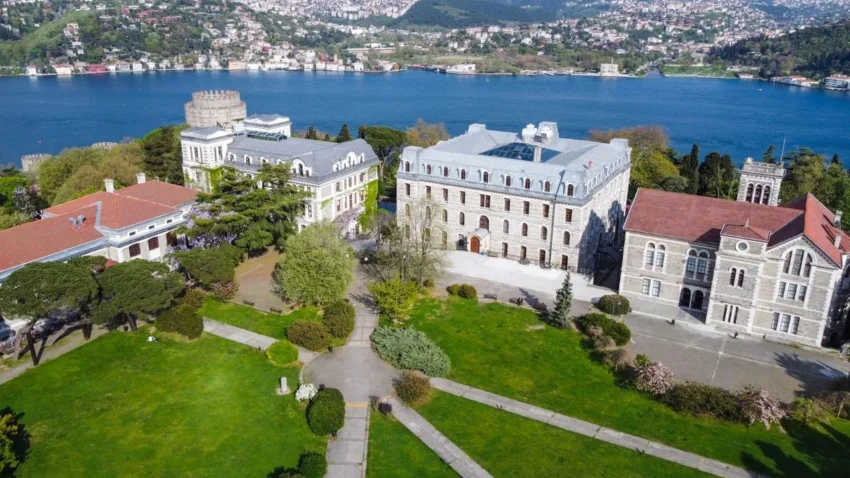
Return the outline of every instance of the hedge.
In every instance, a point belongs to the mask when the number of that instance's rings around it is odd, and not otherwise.
[[[453,284],[447,287],[447,292],[451,295],[460,297],[466,299],[477,299],[477,291],[473,285],[467,284]]]
[[[345,338],[349,336],[353,330],[355,325],[355,309],[348,301],[340,300],[331,303],[324,309],[323,321],[329,332],[333,336],[339,338]]]
[[[613,315],[623,315],[629,312],[630,306],[628,299],[620,295],[612,294],[610,295],[606,295],[601,297],[596,305],[602,312]]]
[[[577,319],[578,325],[586,335],[591,327],[598,327],[602,329],[604,333],[613,339],[617,346],[622,346],[629,342],[631,338],[631,333],[627,326],[623,323],[615,320],[602,313],[589,313]]]
[[[322,351],[328,348],[331,342],[331,337],[326,326],[322,323],[300,320],[292,323],[287,329],[287,339],[292,343],[314,351]]]
[[[307,410],[307,419],[308,425],[312,432],[317,435],[324,436],[335,432],[342,428],[344,423],[345,407],[344,399],[342,394],[339,390],[331,388],[327,388],[318,392],[310,404]]]
[[[196,310],[184,305],[180,305],[164,311],[156,320],[156,325],[159,330],[170,333],[178,333],[192,339],[200,337],[204,329],[203,320]]]
[[[328,466],[326,458],[324,454],[312,452],[303,452],[299,459],[298,472],[305,478],[322,478],[326,475]]]
[[[677,384],[659,399],[677,412],[701,416],[708,416],[727,421],[744,423],[746,420],[737,396],[728,390],[714,386],[691,382],[686,382],[682,384]]]
[[[373,348],[380,357],[397,368],[407,370],[419,370],[430,376],[445,376],[450,370],[450,360],[447,354],[435,344],[422,332],[409,328],[397,328],[381,327],[374,331],[371,338]]]
[[[298,351],[293,344],[285,340],[281,340],[274,343],[266,352],[268,359],[273,363],[281,366],[290,364],[298,360]]]

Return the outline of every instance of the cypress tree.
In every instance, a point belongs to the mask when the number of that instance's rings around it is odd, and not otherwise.
[[[841,165],[841,161],[839,156],[838,153],[834,153],[834,154],[831,161],[832,164],[837,164]]]
[[[569,272],[567,272],[563,281],[561,288],[557,290],[554,309],[549,313],[547,322],[554,327],[564,329],[573,327],[569,317],[569,313],[572,299],[572,289]]]
[[[697,144],[693,144],[691,153],[683,158],[680,173],[684,177],[688,179],[688,186],[686,192],[690,194],[695,194],[698,192],[700,185],[699,168],[700,164],[699,155],[699,148]]]
[[[329,142],[333,141],[332,140],[330,136],[329,133],[326,133],[323,139],[323,141]]]
[[[317,140],[318,136],[316,131],[312,124],[310,125],[305,136],[306,139],[310,139]]]
[[[775,148],[773,145],[769,145],[763,154],[762,161],[766,163],[773,163],[776,161],[775,154]]]
[[[336,139],[336,141],[341,143],[344,142],[351,141],[352,139],[349,129],[347,125],[348,124],[343,124],[341,129]]]
[[[361,139],[366,139],[366,128],[364,125],[360,125],[358,129],[358,138]]]

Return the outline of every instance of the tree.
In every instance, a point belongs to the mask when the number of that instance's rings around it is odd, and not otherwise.
[[[322,140],[326,142],[331,142],[332,140],[332,139],[329,134],[330,133],[325,133],[325,135]]]
[[[449,139],[450,137],[443,123],[435,124],[428,124],[421,118],[417,120],[414,126],[406,131],[407,143],[412,146],[417,146],[425,148],[435,145],[440,141]]]
[[[62,153],[59,157],[47,159],[39,168],[39,184],[45,177],[53,179],[54,169],[53,160],[57,161],[66,168],[61,171],[69,173],[55,189],[49,187],[42,190],[46,197],[54,204],[65,202],[103,189],[103,180],[109,178],[114,180],[117,187],[127,186],[135,183],[137,174],[142,171],[144,163],[142,149],[137,143],[118,145],[107,151],[97,148],[87,148],[88,152],[84,150],[69,150]],[[71,154],[68,158],[64,158],[66,154]],[[47,165],[47,170],[43,169]]]
[[[570,277],[570,273],[566,272],[564,280],[561,286],[556,292],[555,307],[547,316],[547,322],[557,328],[571,328],[572,324],[569,315],[572,298],[572,287]]]
[[[235,269],[242,260],[244,253],[241,249],[230,244],[222,244],[221,246],[207,249],[199,248],[183,251],[177,251],[172,254],[182,272],[186,274],[187,278],[209,291],[215,284],[221,285],[233,283],[235,276]]]
[[[141,147],[143,152],[144,170],[148,176],[174,184],[184,185],[184,178],[182,167],[182,155],[180,139],[180,133],[186,129],[187,125],[168,125],[156,129],[144,136],[140,141]]]
[[[834,153],[834,154],[831,160],[831,164],[835,164],[840,165],[842,164],[839,156],[838,153]]]
[[[352,280],[355,261],[353,251],[342,237],[341,232],[335,225],[329,222],[320,222],[309,226],[296,235],[289,237],[286,242],[286,252],[276,268],[274,279],[281,297],[285,300],[311,305],[328,303],[341,299]]]
[[[14,476],[13,470],[19,465],[25,455],[27,450],[21,446],[27,443],[27,435],[22,426],[18,421],[18,416],[8,409],[0,410],[0,476]]]
[[[736,192],[734,186],[736,178],[735,169],[730,156],[726,155],[722,156],[717,152],[713,152],[708,154],[703,162],[699,167],[699,194],[712,197],[723,198],[731,198]]]
[[[595,130],[590,132],[589,137],[592,141],[607,143],[616,138],[627,139],[632,150],[631,157],[631,165],[632,169],[630,178],[629,196],[633,196],[638,188],[658,188],[666,179],[678,176],[679,172],[672,160],[673,153],[668,144],[668,138],[663,128],[656,126],[638,126],[638,127],[604,131]]]
[[[762,161],[766,163],[775,163],[776,161],[775,153],[775,149],[774,145],[769,145],[764,152],[762,157]]]
[[[340,143],[351,141],[352,139],[349,129],[347,124],[343,124],[341,129],[339,133],[336,138],[336,141]]]
[[[418,294],[419,288],[414,282],[406,281],[397,276],[383,281],[374,282],[369,285],[369,291],[373,295],[376,304],[381,312],[397,323],[403,321],[409,317]]]
[[[366,126],[362,125],[361,124],[358,128],[358,138],[361,139],[365,139],[366,137]]]
[[[683,158],[680,167],[680,174],[684,177],[688,179],[688,188],[686,192],[692,194],[696,194],[698,191],[700,186],[699,165],[700,167],[699,150],[698,145],[694,144],[692,147],[691,153]]]
[[[91,307],[97,303],[99,287],[92,274],[82,268],[59,262],[49,262],[41,263],[33,262],[15,271],[7,278],[0,289],[0,315],[7,317],[18,317],[26,319],[29,323],[21,330],[21,336],[26,338],[34,366],[38,364],[33,327],[38,321],[53,317],[65,322],[76,320],[85,319]],[[20,353],[22,342],[18,339],[16,355]]]
[[[310,125],[306,133],[305,138],[308,139],[318,140],[318,134],[316,130],[313,125]]]
[[[87,165],[96,167],[107,152],[101,148],[75,148],[65,150],[61,153],[44,161],[39,167],[37,172],[38,182],[41,194],[48,202],[52,203],[57,192],[69,178],[75,174],[81,167]]]
[[[94,312],[93,321],[100,324],[119,323],[129,322],[131,330],[135,331],[137,319],[145,315],[155,315],[171,306],[184,291],[184,283],[179,274],[170,271],[166,264],[141,260],[134,260],[116,265],[104,271],[97,278],[101,288],[101,302]]]
[[[434,280],[441,274],[445,266],[442,251],[442,244],[444,232],[435,218],[441,209],[436,203],[428,200],[421,200],[416,202],[400,205],[399,221],[386,223],[380,232],[381,240],[375,256],[375,263],[370,266],[369,271],[381,281],[398,276],[402,281],[410,281],[422,286],[427,279]]]
[[[682,176],[670,176],[662,181],[659,185],[660,189],[667,191],[683,193],[687,192],[689,188],[689,183],[688,179]]]

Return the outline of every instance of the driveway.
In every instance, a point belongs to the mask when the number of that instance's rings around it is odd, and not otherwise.
[[[280,258],[280,254],[271,248],[261,256],[250,258],[241,263],[236,269],[235,274],[236,280],[239,286],[233,300],[240,303],[246,300],[254,303],[256,308],[267,310],[274,308],[286,311],[286,304],[272,291],[272,282],[274,269]]]

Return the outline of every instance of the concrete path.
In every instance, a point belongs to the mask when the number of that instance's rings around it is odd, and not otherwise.
[[[327,451],[328,471],[326,478],[360,478],[365,477],[368,444],[369,406],[366,402],[361,404],[346,404],[345,423],[343,427],[337,434],[336,438],[329,442]]]
[[[274,338],[263,335],[204,317],[203,319],[205,332],[261,350],[265,351],[279,340]],[[299,361],[306,364],[318,355],[311,351],[296,346],[299,353]]]
[[[399,401],[393,398],[390,402],[393,408],[393,415],[410,431],[437,454],[441,459],[455,470],[463,478],[492,478],[492,476],[419,414]]]
[[[481,403],[496,408],[592,438],[603,441],[685,466],[723,477],[739,477],[756,478],[765,476],[714,460],[703,457],[642,438],[615,431],[601,426],[544,409],[522,402],[504,397],[441,378],[431,378],[431,385],[438,390]]]
[[[85,340],[81,331],[77,331],[62,339],[56,344],[45,348],[40,360],[40,365],[65,354],[109,332],[104,328],[98,327],[94,327],[89,341]],[[29,351],[23,357],[25,361],[6,370],[0,371],[0,384],[5,383],[21,375],[28,370],[36,367],[32,363]]]

